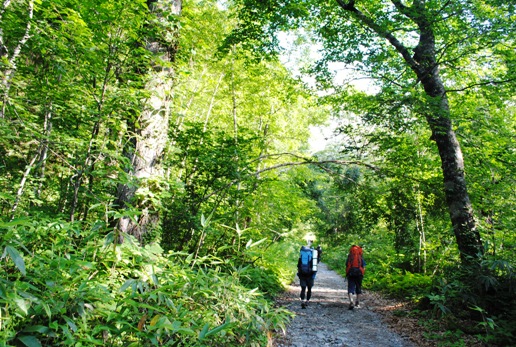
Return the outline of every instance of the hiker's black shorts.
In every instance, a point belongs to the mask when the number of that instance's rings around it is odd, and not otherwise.
[[[314,278],[313,280],[312,276],[308,277],[305,277],[299,276],[300,282],[300,286],[303,287],[309,287],[309,288],[313,287],[314,283]]]
[[[348,293],[353,294],[361,294],[362,292],[362,283],[363,275],[359,275],[361,276],[347,276],[348,282]]]

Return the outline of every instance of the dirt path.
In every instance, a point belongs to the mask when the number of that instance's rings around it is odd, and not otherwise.
[[[416,345],[392,331],[382,321],[381,316],[371,310],[377,305],[377,300],[366,292],[361,298],[361,307],[354,310],[348,310],[347,284],[343,278],[335,272],[328,269],[325,264],[321,262],[312,292],[312,296],[309,306],[302,310],[299,297],[300,289],[298,278],[290,287],[283,297],[278,300],[279,304],[296,313],[296,317],[292,321],[288,328],[285,336],[278,337],[272,344],[276,347],[284,347],[288,346],[299,347],[345,347],[349,346],[374,347],[412,347]]]

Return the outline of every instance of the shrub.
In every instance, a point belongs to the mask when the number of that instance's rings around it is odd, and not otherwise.
[[[4,266],[0,282],[1,327],[0,338],[4,345],[51,346],[61,345],[68,346],[163,346],[229,346],[234,345],[261,346],[266,344],[268,330],[283,329],[291,314],[275,307],[257,290],[250,290],[241,284],[239,278],[221,270],[230,267],[226,262],[214,257],[195,259],[190,255],[179,253],[164,254],[158,245],[139,246],[133,238],[126,235],[124,244],[112,244],[110,236],[102,242],[96,240],[101,237],[95,233],[79,238],[70,224],[46,224],[39,221],[9,225],[6,232],[10,237],[2,240]],[[31,240],[41,239],[36,235],[47,235],[46,247],[40,248],[34,243],[22,243],[28,233]]]

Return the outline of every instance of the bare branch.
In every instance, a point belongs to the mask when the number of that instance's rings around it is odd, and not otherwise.
[[[325,160],[321,161],[309,161],[294,163],[287,163],[281,164],[260,170],[263,171],[268,171],[279,168],[280,167],[289,166],[285,164],[291,164],[291,166],[307,164],[313,164],[311,165],[321,166],[325,164],[349,165],[357,165],[366,167],[374,171],[381,171],[381,169],[371,164],[370,164],[360,161],[352,160],[354,161],[334,160]]]
[[[253,176],[257,177],[264,172],[276,170],[285,167],[289,167],[303,165],[315,165],[321,167],[323,170],[328,171],[323,165],[333,163],[331,164],[344,165],[357,165],[364,166],[380,173],[381,169],[373,165],[359,161],[328,160],[318,161],[311,158],[305,158],[299,155],[291,153],[279,153],[266,156],[265,157],[288,155],[296,157],[301,159],[304,161],[296,162],[291,162],[283,163],[271,166],[257,171],[252,174],[249,174],[233,180],[228,183],[224,186],[217,190],[216,190],[204,197],[205,201],[215,195],[244,180]]]
[[[505,80],[497,80],[499,81],[494,80],[486,81],[472,84],[459,89],[447,89],[446,92],[461,92],[478,86],[493,85],[499,85],[516,81],[516,77],[511,79]]]
[[[310,160],[307,158],[293,153],[287,152],[283,152],[281,153],[276,153],[264,155],[262,155],[257,158],[253,160],[251,160],[251,162],[258,161],[269,158],[277,158],[283,156],[290,156],[303,159],[306,160]]]

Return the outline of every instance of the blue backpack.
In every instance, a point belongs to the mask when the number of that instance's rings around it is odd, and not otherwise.
[[[300,255],[301,263],[299,271],[301,275],[308,275],[312,274],[312,251],[309,247],[303,246],[300,251]]]

